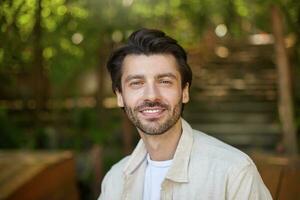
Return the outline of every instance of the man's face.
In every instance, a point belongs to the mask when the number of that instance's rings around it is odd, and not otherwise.
[[[177,67],[176,59],[172,55],[166,54],[156,54],[148,56],[142,55],[129,55],[125,57],[122,67],[122,79],[121,77],[122,92],[116,91],[119,106],[124,108],[129,118],[138,129],[143,132],[150,135],[156,135],[163,134],[177,123],[181,115],[182,103],[187,103],[189,100],[188,84],[183,90],[181,86],[181,77]]]

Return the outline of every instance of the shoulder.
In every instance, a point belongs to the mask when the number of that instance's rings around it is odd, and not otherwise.
[[[119,199],[121,196],[124,179],[123,170],[126,163],[129,158],[129,156],[128,156],[124,158],[117,163],[113,165],[109,171],[108,171],[103,180],[101,186],[101,193],[98,199],[99,200],[104,200],[113,199]]]
[[[193,136],[194,140],[193,149],[193,153],[191,157],[194,161],[194,166],[198,165],[204,161],[207,167],[208,172],[211,170],[215,170],[213,174],[218,174],[218,177],[224,177],[224,181],[225,179],[228,191],[228,199],[272,199],[268,190],[265,186],[260,176],[254,163],[248,155],[232,146],[202,132],[193,129]]]
[[[118,182],[119,180],[119,178],[123,176],[123,170],[125,166],[125,165],[130,157],[131,156],[127,156],[125,157],[111,167],[111,168],[107,173],[105,176],[104,182],[105,181],[112,181],[115,179],[113,178],[117,178]]]
[[[194,130],[193,131],[194,143],[193,148],[193,152],[194,152],[196,157],[199,157],[199,159],[205,159],[211,162],[216,162],[222,164],[223,167],[234,168],[236,167],[241,168],[251,165],[255,166],[251,158],[243,152],[232,146],[223,142],[218,139],[208,135],[200,131]]]
[[[195,130],[193,130],[194,141],[192,154],[191,159],[194,166],[202,165],[207,166],[208,171],[212,170],[216,170],[218,174],[228,178],[229,182],[233,181],[239,177],[246,178],[250,180],[254,177],[260,177],[258,173],[257,169],[253,161],[248,155],[234,147],[219,140],[202,132]]]

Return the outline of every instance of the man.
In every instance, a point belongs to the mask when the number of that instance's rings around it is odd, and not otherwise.
[[[112,87],[117,96],[118,106],[124,109],[130,120],[136,127],[141,138],[133,153],[120,161],[112,167],[105,177],[102,184],[102,191],[99,200],[117,200],[122,199],[135,200],[156,200],[160,199],[167,200],[208,200],[235,199],[240,200],[247,199],[264,200],[273,199],[265,186],[252,160],[242,152],[212,137],[191,128],[189,124],[181,117],[184,105],[189,102],[189,90],[192,80],[192,72],[188,65],[185,51],[176,41],[158,30],[141,29],[133,33],[125,45],[113,52],[107,64],[112,80]]]

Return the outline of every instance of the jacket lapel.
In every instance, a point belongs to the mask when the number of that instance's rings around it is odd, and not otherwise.
[[[189,162],[193,144],[193,130],[189,124],[184,120],[182,118],[182,134],[177,147],[173,160],[173,162],[165,178],[175,182],[182,182],[180,183],[188,182],[188,170]]]
[[[143,199],[144,176],[147,162],[146,164],[146,156],[147,152],[144,144],[141,139],[138,144],[127,163],[123,171],[125,179],[124,182],[124,187],[122,196],[122,200],[139,200]]]

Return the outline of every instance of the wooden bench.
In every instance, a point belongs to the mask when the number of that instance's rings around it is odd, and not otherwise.
[[[270,191],[272,196],[274,200],[300,200],[300,156],[289,157],[277,156],[258,153],[249,153],[250,156],[254,161],[261,175],[264,182]]]
[[[0,151],[0,200],[67,200],[75,200],[79,199],[78,191],[76,186],[75,165],[73,156],[71,152],[32,152],[10,151]]]

